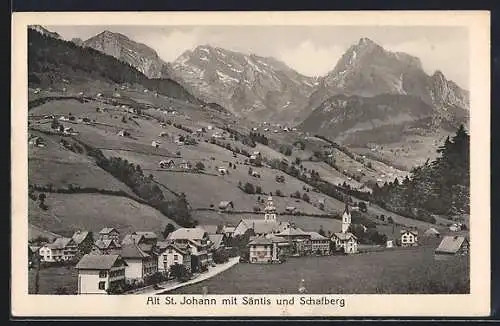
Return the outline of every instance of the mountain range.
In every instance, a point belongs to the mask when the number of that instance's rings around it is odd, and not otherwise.
[[[186,51],[171,63],[164,62],[154,49],[118,33],[105,31],[82,42],[78,40],[74,42],[112,56],[134,67],[149,78],[171,78],[196,97],[206,102],[217,103],[238,117],[261,121],[270,121],[294,124],[303,130],[333,137],[345,132],[378,128],[382,126],[407,124],[425,119],[435,121],[430,124],[422,124],[427,128],[438,128],[468,121],[469,93],[447,78],[440,70],[429,76],[422,67],[420,59],[405,53],[388,51],[368,38],[362,38],[347,49],[331,71],[324,76],[316,78],[302,75],[275,58],[263,57],[253,54],[246,54],[208,45],[201,45]]]

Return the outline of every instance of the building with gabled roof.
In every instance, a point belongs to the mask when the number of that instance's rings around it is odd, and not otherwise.
[[[95,255],[85,254],[76,265],[76,269],[78,272],[78,294],[107,294],[107,291],[111,288],[125,285],[125,268],[127,267],[127,263],[118,255]]]
[[[126,261],[127,265],[125,271],[125,275],[127,279],[143,279],[147,276],[156,273],[158,270],[158,262],[156,256],[151,255],[142,250],[137,244],[133,243],[134,244],[127,244],[122,246],[120,252],[120,256]]]
[[[91,253],[93,254],[100,255],[107,255],[118,254],[121,248],[121,246],[119,242],[114,239],[97,239],[93,244]]]
[[[412,246],[418,246],[418,231],[414,230],[402,230],[400,231],[401,241],[401,246],[405,247]]]
[[[463,236],[444,236],[439,246],[435,250],[435,255],[436,259],[444,259],[448,258],[452,256],[463,256],[468,255],[470,248],[469,241]]]

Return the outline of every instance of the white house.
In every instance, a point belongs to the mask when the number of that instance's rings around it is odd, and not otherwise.
[[[123,286],[125,283],[125,268],[127,267],[127,263],[118,255],[93,255],[85,254],[76,266],[78,273],[78,294],[107,294],[108,289],[113,286]]]
[[[312,254],[327,255],[330,253],[330,239],[316,232],[305,232],[310,235],[311,251]]]
[[[78,246],[73,239],[69,238],[57,238],[54,242],[40,247],[39,252],[42,262],[53,262],[66,261],[70,260],[75,256],[78,251]]]
[[[453,232],[456,232],[461,230],[461,224],[453,223],[455,224],[453,224],[449,226],[449,230]]]
[[[170,243],[165,242],[158,243],[159,244],[158,267],[159,272],[169,272],[172,265],[179,264],[184,265],[187,270],[191,272],[191,254],[189,248],[180,246]]]
[[[218,167],[218,172],[223,175],[227,174],[227,169],[224,167]]]
[[[409,230],[402,230],[400,231],[401,239],[401,246],[405,247],[412,246],[417,246],[418,244],[418,233],[417,231]]]

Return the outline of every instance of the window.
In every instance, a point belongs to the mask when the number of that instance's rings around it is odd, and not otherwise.
[[[99,277],[102,278],[108,277],[107,276],[107,271],[100,271],[99,273]]]
[[[99,281],[98,288],[101,290],[105,290],[105,283],[107,282],[102,281],[100,283]]]
[[[179,255],[175,254],[177,255],[174,255],[174,261],[178,261],[179,259]]]

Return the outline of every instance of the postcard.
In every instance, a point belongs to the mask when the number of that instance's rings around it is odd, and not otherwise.
[[[14,13],[12,29],[12,228],[11,295],[13,316],[295,317],[384,316],[489,316],[490,307],[490,133],[490,12],[477,11],[361,12],[79,12]]]

